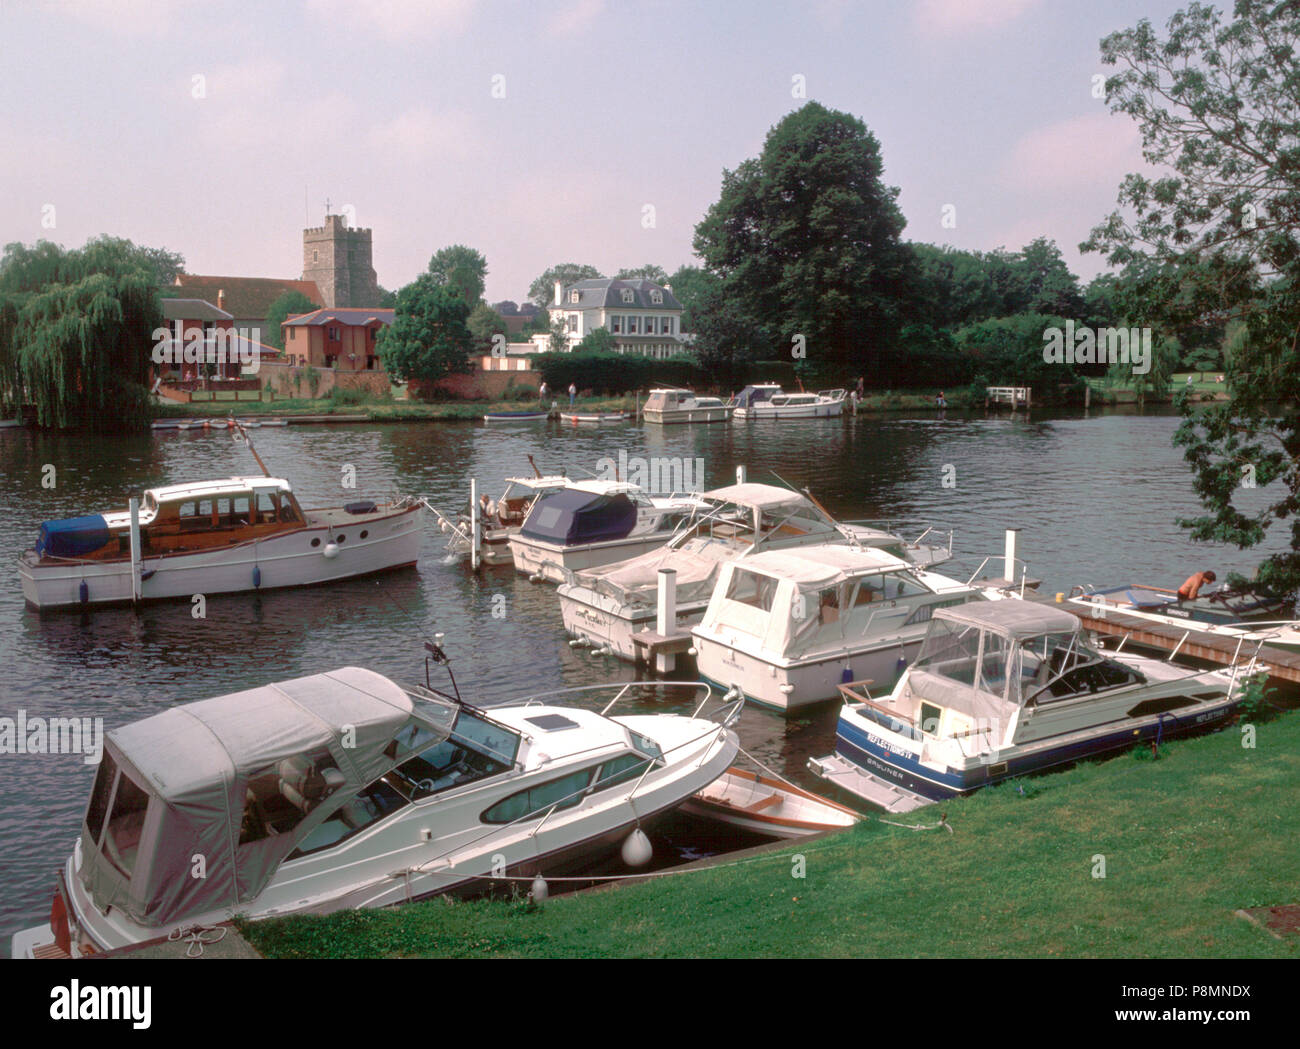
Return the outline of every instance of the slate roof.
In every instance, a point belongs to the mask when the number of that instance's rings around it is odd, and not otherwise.
[[[621,280],[608,278],[582,280],[563,288],[562,300],[557,309],[593,309],[603,307],[666,310],[682,310],[683,306],[672,293],[661,285],[643,278]],[[662,303],[651,302],[651,291],[661,291],[663,299]],[[633,291],[633,302],[624,302],[622,293],[625,288]],[[579,303],[571,303],[571,293],[574,289],[580,293]]]
[[[201,293],[203,298],[216,304],[219,292],[224,292],[223,308],[235,317],[247,319],[254,318],[265,319],[271,305],[287,291],[298,291],[314,303],[322,302],[323,298],[315,281],[185,274],[181,273],[175,283],[183,289],[196,293]]]
[[[363,325],[372,320],[377,320],[384,324],[392,325],[394,317],[395,309],[369,308],[323,308],[313,312],[294,316],[285,321],[285,326],[322,326],[333,323],[352,325]]]
[[[233,320],[233,315],[202,299],[182,298],[165,298],[160,300],[163,315],[166,320],[185,320],[208,321]]]

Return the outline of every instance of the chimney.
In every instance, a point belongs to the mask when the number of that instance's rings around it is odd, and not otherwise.
[[[554,305],[559,306],[562,304],[563,287],[561,282],[557,280],[554,284]]]
[[[223,289],[219,289],[217,299],[217,305],[218,309],[223,310],[225,309],[225,294]]]

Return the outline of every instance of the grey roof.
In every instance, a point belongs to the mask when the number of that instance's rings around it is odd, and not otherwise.
[[[1000,600],[980,601],[935,610],[933,617],[993,632],[1012,640],[1020,640],[1049,633],[1074,632],[1080,628],[1081,622],[1078,617],[1061,609],[1034,601],[1009,598]]]
[[[323,308],[313,312],[294,316],[283,323],[288,326],[322,326],[333,323],[352,325],[362,325],[373,319],[385,324],[392,324],[395,311],[391,308]]]
[[[561,302],[557,308],[595,309],[603,307],[666,310],[682,310],[683,306],[670,291],[661,285],[643,278],[629,279],[598,278],[586,279],[564,287]],[[661,291],[663,299],[662,303],[651,302],[651,291]],[[622,293],[626,289],[633,291],[633,302],[624,302]],[[575,290],[580,293],[579,303],[572,303],[570,293]]]
[[[205,321],[234,320],[233,315],[201,299],[177,298],[164,298],[160,300],[164,318],[171,320],[196,320]]]

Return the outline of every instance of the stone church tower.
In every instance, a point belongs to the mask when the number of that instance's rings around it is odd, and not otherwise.
[[[308,228],[303,231],[303,280],[314,281],[319,289],[324,307],[377,307],[380,298],[376,273],[372,264],[372,229],[348,229],[346,216],[327,214],[324,227]]]

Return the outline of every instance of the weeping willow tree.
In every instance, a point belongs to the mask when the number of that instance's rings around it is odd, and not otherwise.
[[[70,252],[44,240],[31,247],[11,243],[0,258],[0,398],[9,412],[24,404],[34,405],[38,424],[49,428],[105,430],[145,426],[150,416],[149,380],[154,330],[163,324],[157,287],[170,281],[184,261],[175,253],[139,247],[126,240],[101,236]]]

